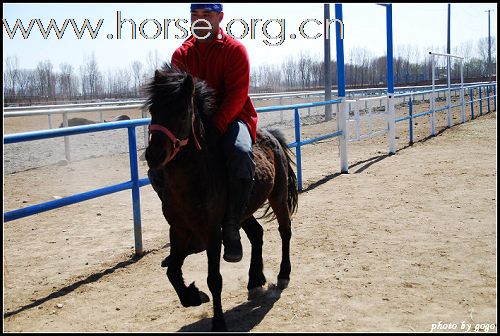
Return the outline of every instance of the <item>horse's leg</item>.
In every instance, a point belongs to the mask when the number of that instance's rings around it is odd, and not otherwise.
[[[167,271],[167,275],[177,294],[181,302],[184,307],[197,306],[209,301],[208,296],[204,293],[198,290],[193,281],[190,285],[186,288],[182,274],[182,267],[184,260],[186,256],[181,254],[171,253],[169,257],[169,263]]]
[[[279,226],[279,231],[282,241],[282,258],[280,266],[280,271],[278,275],[278,280],[277,287],[280,289],[285,289],[288,285],[290,278],[291,267],[290,256],[290,241],[292,233],[291,232],[291,222],[287,203],[286,198],[281,197],[277,200],[273,198],[269,199],[270,204],[276,216]]]
[[[208,273],[207,282],[209,289],[212,294],[213,304],[213,310],[212,331],[227,331],[225,320],[223,313],[221,301],[221,296],[223,281],[220,271],[220,262],[222,239],[222,235],[219,228],[211,240],[209,248],[207,249],[208,265]]]
[[[249,271],[249,281],[247,287],[249,294],[249,299],[252,299],[253,297],[258,295],[258,290],[267,282],[263,272],[262,245],[263,247],[263,229],[253,215],[243,222],[242,227],[249,239],[251,244],[251,259]]]
[[[185,285],[182,272],[182,266],[185,259],[188,254],[181,246],[185,246],[184,240],[178,236],[180,234],[171,227],[169,232],[171,248],[170,249],[170,255],[162,261],[162,267],[168,267],[166,274],[167,274],[169,280],[173,286],[181,302],[184,307],[197,306],[209,301],[208,295],[198,290],[193,281],[187,288]]]

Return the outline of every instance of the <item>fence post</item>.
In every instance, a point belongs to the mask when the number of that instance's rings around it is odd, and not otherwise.
[[[301,159],[301,150],[300,129],[300,117],[299,113],[298,108],[294,108],[295,129],[295,133],[296,155],[296,164],[297,170],[298,190],[302,192],[302,180]]]
[[[148,126],[143,126],[144,145],[144,148],[146,148],[148,147],[149,137],[149,131]],[[141,114],[142,118],[147,118],[145,109],[141,109]]]
[[[396,138],[395,119],[395,115],[394,98],[393,94],[388,94],[387,101],[387,108],[388,114],[387,112],[388,129],[389,151],[388,149],[389,154],[395,154],[396,152]]]
[[[489,114],[491,112],[490,107],[490,86],[488,86],[490,85],[486,86],[487,100],[487,104],[488,108],[487,109]]]
[[[493,97],[495,112],[496,110],[496,85],[497,84],[493,85]]]
[[[339,138],[339,147],[341,166],[341,173],[348,173],[347,141],[347,122],[346,111],[347,109],[346,100],[344,68],[344,49],[343,40],[340,34],[340,23],[336,25],[336,44],[337,64],[338,96],[341,100],[337,115],[337,125],[342,133]],[[335,3],[335,18],[341,22],[343,21],[342,8],[342,3]]]
[[[355,132],[356,136],[356,140],[360,141],[360,118],[358,101],[357,99],[354,103],[354,112],[356,123],[356,128]]]
[[[307,102],[310,103],[311,101],[311,96],[309,95],[305,96],[307,97]],[[309,107],[308,110],[308,116],[310,116],[311,112],[311,107]],[[330,114],[331,116],[331,112],[330,110]]]
[[[53,128],[52,123],[52,114],[49,113],[48,116],[48,121],[49,129],[52,129]]]
[[[373,132],[373,126],[372,111],[372,107],[365,112],[368,116],[368,127],[369,129],[368,134],[370,134],[370,136]],[[365,101],[365,105],[366,103],[368,101]],[[388,113],[388,110],[385,112]]]
[[[143,253],[142,236],[141,220],[139,180],[138,173],[137,145],[136,142],[136,133],[135,126],[129,126],[128,129],[129,155],[130,161],[130,169],[132,185],[132,198],[134,227],[135,249],[135,255],[140,257]]]
[[[466,122],[465,121],[465,106],[464,98],[465,94],[464,89],[465,91],[463,84],[463,60],[462,58],[460,65],[461,65],[460,72],[461,78],[460,93],[461,109],[461,113],[462,123]]]
[[[409,141],[410,145],[413,145],[413,104],[412,95],[410,95],[409,100],[409,137],[410,137]]]
[[[387,104],[387,110],[386,114],[389,118],[388,123],[389,150],[389,154],[395,154],[396,152],[395,123],[394,98],[394,77],[393,54],[393,31],[392,8],[392,4],[386,4],[386,29],[387,51],[387,97],[388,95]]]
[[[65,151],[65,155],[67,162],[69,162],[71,161],[70,148],[69,137],[67,136],[64,137]],[[67,113],[63,113],[63,125],[64,127],[68,127],[68,120]]]
[[[483,113],[482,112],[482,86],[479,86],[479,103],[480,111],[480,115],[481,117]]]
[[[450,68],[451,60],[450,56],[447,56],[447,88],[446,92],[447,110],[447,128],[451,127],[451,87]]]
[[[337,128],[343,133],[339,137],[339,148],[341,169],[341,173],[348,173],[348,156],[347,152],[348,132],[347,125],[348,111],[348,107],[345,101],[346,97],[342,97],[339,109],[339,115],[337,115]]]
[[[474,118],[474,105],[473,105],[474,103],[473,88],[469,88],[470,101],[471,113],[471,120],[475,119]]]
[[[430,96],[431,102],[430,106],[431,108],[431,135],[434,136],[435,134],[435,120],[434,116],[435,110],[435,64],[435,58],[433,54],[431,54],[432,77],[432,85],[431,98]],[[438,94],[439,96],[439,92],[438,90]]]
[[[280,113],[280,123],[283,123],[283,110],[281,110]],[[280,97],[279,100],[280,107],[281,106],[283,105],[283,97]]]

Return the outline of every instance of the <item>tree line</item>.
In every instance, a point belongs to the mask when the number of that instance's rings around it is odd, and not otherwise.
[[[76,68],[67,63],[61,63],[59,69],[55,69],[50,60],[39,61],[35,69],[27,69],[21,68],[17,57],[7,57],[4,61],[4,103],[27,103],[63,101],[139,98],[144,95],[141,89],[151,76],[161,65],[158,50],[148,52],[145,64],[139,61],[133,61],[129,67],[120,68],[104,71],[99,68],[98,61],[94,54],[84,60],[83,64]]]
[[[141,89],[150,79],[155,70],[162,65],[157,50],[148,53],[145,63],[136,60],[127,67],[104,71],[99,68],[98,61],[94,54],[86,58],[81,66],[75,68],[67,63],[60,64],[57,70],[49,60],[40,61],[35,69],[24,69],[20,67],[17,57],[7,57],[4,61],[4,103],[26,103],[106,99],[139,98],[145,97]],[[303,51],[297,55],[291,55],[279,64],[264,64],[251,69],[250,92],[275,92],[291,90],[317,89],[324,87],[324,61],[318,56],[314,57]],[[377,57],[365,48],[357,47],[345,55],[345,74],[346,86],[353,88],[362,87],[386,86],[386,56]],[[394,81],[396,86],[407,85],[418,85],[430,81],[432,72],[431,60],[426,51],[445,52],[444,48],[429,46],[424,53],[414,46],[403,45],[395,47],[394,60]],[[475,43],[468,41],[453,49],[453,53],[464,57],[463,73],[465,81],[488,79],[488,38],[482,38]],[[441,57],[436,65],[435,79],[443,81],[446,76],[445,59]],[[451,79],[460,80],[460,69],[459,62],[453,61]],[[331,61],[332,84],[335,88],[337,84],[336,61]],[[496,69],[496,40],[492,37],[492,69]]]
[[[319,56],[314,57],[304,51],[297,55],[291,55],[279,65],[261,65],[251,71],[251,90],[255,92],[274,92],[284,90],[318,89],[324,87],[324,62]],[[425,84],[432,81],[432,64],[428,51],[446,53],[446,49],[442,47],[429,46],[420,51],[416,46],[406,45],[395,47],[393,63],[394,67],[394,82],[396,86]],[[358,47],[352,49],[345,57],[345,78],[346,86],[352,88],[386,86],[387,58],[383,56],[376,57],[366,48]],[[463,67],[464,81],[481,80],[488,80],[488,37],[479,39],[476,43],[468,40],[452,50],[452,54],[464,56]],[[446,61],[444,57],[436,58],[435,79],[440,82],[446,81]],[[453,60],[451,64],[451,77],[453,81],[460,81],[460,62]],[[332,60],[331,65],[332,86],[337,87],[337,66],[336,61]],[[496,40],[492,36],[492,73],[495,73],[496,63]]]

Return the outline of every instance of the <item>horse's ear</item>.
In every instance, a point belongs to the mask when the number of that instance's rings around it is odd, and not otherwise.
[[[194,80],[192,76],[188,74],[185,78],[182,84],[183,90],[187,91],[188,92],[192,95],[193,94],[195,89]]]
[[[155,70],[154,78],[155,82],[158,82],[160,80],[161,74],[159,70]]]

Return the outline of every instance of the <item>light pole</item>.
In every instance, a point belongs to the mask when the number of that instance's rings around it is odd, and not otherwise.
[[[484,12],[488,12],[488,68],[489,82],[493,81],[492,80],[491,61],[491,44],[490,25],[490,12],[494,10],[487,10]]]
[[[329,31],[330,27],[325,25],[324,40],[324,62],[325,72],[324,70],[325,77],[324,81],[325,85],[325,101],[332,100],[331,86],[332,88],[331,67],[330,39]],[[330,4],[324,4],[324,22],[330,22]],[[332,119],[332,105],[325,105],[325,120],[328,121]]]
[[[448,4],[448,10],[447,29],[447,53],[450,54],[451,54],[451,43],[450,39],[451,31],[451,4]]]

